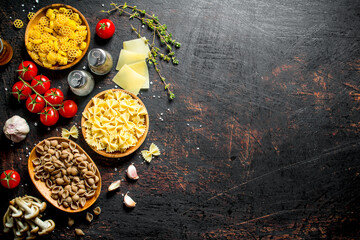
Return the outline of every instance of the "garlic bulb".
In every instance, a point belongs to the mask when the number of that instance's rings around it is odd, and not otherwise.
[[[16,143],[21,141],[25,139],[30,130],[29,126],[26,121],[26,120],[16,115],[6,121],[3,130],[7,138]]]

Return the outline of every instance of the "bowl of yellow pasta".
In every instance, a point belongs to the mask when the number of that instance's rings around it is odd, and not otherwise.
[[[92,98],[83,111],[81,120],[82,134],[88,144],[96,153],[109,158],[118,158],[127,156],[136,151],[144,141],[147,135],[149,126],[149,118],[147,110],[143,102],[134,94],[124,90],[118,89],[111,89],[99,93]]]
[[[39,65],[52,70],[60,70],[72,67],[74,65],[80,61],[85,55],[90,43],[90,39],[91,35],[89,26],[84,16],[76,9],[68,5],[62,4],[51,4],[39,10],[31,19],[27,26],[25,34],[25,44],[30,57]]]

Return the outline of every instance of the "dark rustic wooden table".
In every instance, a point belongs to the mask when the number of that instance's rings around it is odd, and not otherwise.
[[[102,207],[102,214],[89,224],[84,220],[85,213],[75,214],[76,222],[75,227],[67,228],[68,214],[49,206],[45,217],[56,221],[56,229],[52,234],[41,239],[75,239],[74,228],[82,228],[86,234],[83,239],[280,239],[360,239],[360,219],[359,215],[360,131],[360,50],[360,1],[311,1],[307,0],[283,1],[267,0],[189,1],[133,0],[128,2],[159,16],[183,47],[176,51],[180,65],[161,64],[162,73],[172,85],[176,98],[169,103],[162,84],[154,70],[150,67],[151,88],[139,95],[149,111],[150,127],[147,139],[137,152],[123,159],[107,159],[93,152],[81,136],[75,141],[87,151],[99,167],[103,182],[102,192],[95,205]],[[13,168],[22,175],[21,185],[13,190],[0,189],[0,215],[4,213],[10,199],[27,194],[41,197],[28,176],[27,157],[34,144],[45,138],[60,135],[60,130],[80,123],[81,113],[86,104],[96,93],[116,87],[111,78],[116,74],[115,68],[105,77],[96,77],[96,89],[87,97],[77,97],[68,90],[66,76],[72,70],[52,71],[40,68],[40,72],[50,77],[54,87],[61,87],[68,99],[73,99],[79,104],[79,112],[73,119],[63,120],[52,128],[42,127],[36,115],[30,113],[10,95],[10,88],[16,80],[16,70],[21,60],[30,60],[24,45],[25,28],[18,30],[12,27],[12,21],[18,17],[27,23],[26,16],[32,7],[36,11],[54,1],[42,1],[0,1],[0,34],[14,47],[14,56],[10,63],[0,68],[0,122],[1,128],[7,119],[16,114],[25,117],[32,129],[26,140],[14,145],[1,134],[0,170]],[[131,31],[128,18],[99,13],[103,9],[110,9],[110,1],[64,1],[81,11],[88,20],[92,33],[90,48],[99,47],[106,49],[117,59],[123,41],[137,38]],[[119,193],[107,194],[107,187],[113,181],[124,177],[127,166],[133,162],[138,168],[140,178],[136,183],[125,181]],[[93,35],[96,22],[108,16],[116,25],[116,35],[108,41],[101,41]],[[153,141],[163,153],[149,164],[145,164],[139,155],[140,150],[147,149]],[[128,191],[137,203],[136,208],[130,211],[123,206],[121,194]],[[81,69],[88,64],[84,59],[72,69]],[[0,239],[12,239],[12,234],[0,234]]]

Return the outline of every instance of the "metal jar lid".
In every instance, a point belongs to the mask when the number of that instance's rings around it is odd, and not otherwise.
[[[101,66],[105,63],[106,59],[106,51],[102,49],[98,48],[93,48],[95,49],[90,50],[88,54],[88,62],[90,66],[96,67]]]
[[[70,86],[70,87],[77,88],[81,87],[82,86],[86,83],[88,76],[87,72],[86,71],[78,70],[73,70],[73,71],[69,73],[68,78],[68,82]]]

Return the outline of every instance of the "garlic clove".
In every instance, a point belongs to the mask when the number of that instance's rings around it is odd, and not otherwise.
[[[126,207],[133,208],[135,207],[136,203],[130,196],[129,197],[127,192],[124,197],[124,203]]]
[[[119,188],[121,184],[121,180],[118,180],[110,184],[109,188],[108,186],[108,191],[113,191]]]
[[[128,178],[134,180],[140,179],[139,178],[139,177],[137,173],[136,166],[135,168],[134,164],[133,164],[129,165],[129,166],[126,172]]]

